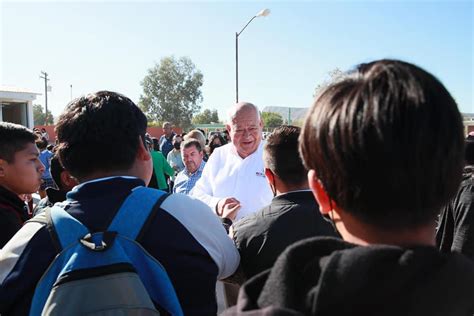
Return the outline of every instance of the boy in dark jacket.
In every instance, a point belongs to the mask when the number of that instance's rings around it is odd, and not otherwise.
[[[39,152],[35,144],[36,136],[33,132],[23,126],[11,123],[1,122],[0,125],[0,250],[7,243],[29,217],[28,211],[25,202],[18,196],[22,194],[28,194],[36,192],[39,188],[41,184],[41,175],[45,168],[38,158]]]
[[[278,258],[273,268],[259,274],[245,283],[240,292],[237,307],[227,315],[387,315],[472,315],[474,310],[474,264],[460,253],[442,254],[435,248],[435,221],[440,208],[454,196],[460,183],[463,164],[463,128],[461,116],[454,100],[443,86],[435,77],[415,65],[393,60],[381,60],[359,66],[351,75],[330,86],[317,98],[306,119],[300,139],[300,152],[308,172],[309,185],[320,207],[320,212],[331,219],[344,240],[313,238],[292,245]]]
[[[144,141],[147,125],[146,115],[128,98],[112,91],[99,91],[73,100],[61,115],[56,125],[58,140],[57,153],[64,168],[80,183],[66,195],[67,199],[60,205],[68,213],[86,226],[91,233],[106,231],[123,203],[135,188],[146,186],[149,182],[152,174],[152,159]],[[166,197],[162,203],[156,204],[136,240],[149,254],[163,265],[173,285],[185,315],[214,315],[218,312],[215,292],[216,282],[233,274],[239,263],[238,252],[219,220],[210,208],[201,202],[181,194],[173,194]],[[0,314],[4,316],[13,315],[17,316],[28,315],[37,283],[60,251],[57,246],[55,233],[44,223],[50,211],[46,210],[24,225],[0,252]],[[144,212],[137,206],[135,212]],[[136,224],[131,220],[128,225]],[[161,309],[156,302],[155,308]]]

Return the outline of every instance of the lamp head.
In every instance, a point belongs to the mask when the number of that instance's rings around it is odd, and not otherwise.
[[[261,16],[265,17],[269,15],[271,11],[269,10],[271,9],[264,9],[262,10],[256,14],[256,17],[261,17]]]

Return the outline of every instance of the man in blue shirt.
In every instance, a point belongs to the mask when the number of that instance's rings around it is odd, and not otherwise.
[[[178,193],[188,194],[194,187],[194,186],[201,176],[205,165],[206,164],[203,160],[203,150],[199,141],[192,138],[185,141],[181,143],[181,151],[183,162],[186,168],[180,172],[176,177],[173,192]]]
[[[175,134],[172,128],[172,124],[169,122],[165,122],[163,125],[163,130],[164,134],[160,137],[159,142],[159,146],[160,150],[165,158],[166,158],[169,152],[173,149],[173,145],[172,140]]]

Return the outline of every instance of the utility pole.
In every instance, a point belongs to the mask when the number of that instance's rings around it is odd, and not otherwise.
[[[46,122],[44,123],[47,123],[48,115],[48,111],[47,104],[48,106],[47,91],[47,81],[51,80],[49,79],[48,78],[48,74],[46,72],[42,71],[41,70],[41,74],[44,75],[39,77],[42,79],[44,79],[45,85],[45,112]]]

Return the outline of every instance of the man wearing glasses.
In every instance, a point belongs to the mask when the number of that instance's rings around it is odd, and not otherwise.
[[[255,105],[245,102],[239,102],[230,110],[226,127],[231,139],[231,142],[216,149],[209,159],[200,179],[191,193],[195,197],[200,199],[210,206],[219,216],[224,217],[239,219],[260,209],[270,203],[272,198],[272,193],[266,181],[262,157],[263,153],[262,133],[263,125],[258,109]]]

